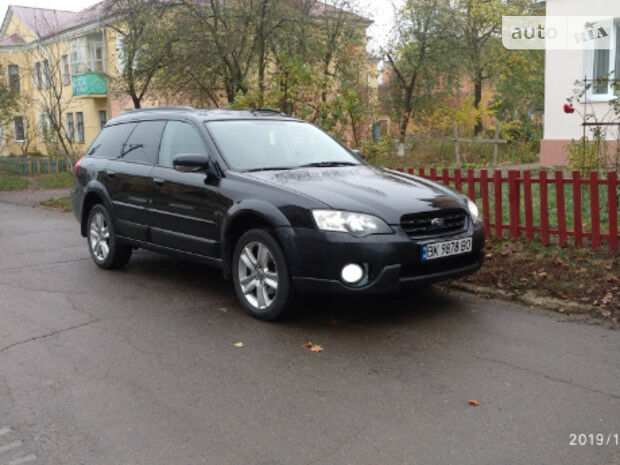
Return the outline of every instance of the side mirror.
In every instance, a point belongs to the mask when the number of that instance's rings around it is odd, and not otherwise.
[[[192,154],[178,154],[173,160],[173,166],[175,170],[182,172],[189,172],[194,173],[203,172],[206,174],[206,178],[205,182],[211,182],[219,178],[218,172],[214,164],[208,156]]]
[[[173,160],[173,166],[175,170],[183,172],[195,172],[206,171],[210,164],[210,159],[206,156],[202,155],[186,154],[178,154]]]
[[[366,158],[363,152],[359,150],[355,149],[350,151],[359,158],[363,160]]]

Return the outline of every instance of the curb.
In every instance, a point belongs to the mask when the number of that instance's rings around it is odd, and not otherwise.
[[[530,290],[523,294],[507,291],[500,289],[461,282],[452,282],[442,285],[449,289],[454,289],[482,296],[516,301],[528,305],[542,308],[564,314],[588,315],[597,316],[599,312],[598,307],[568,300],[565,300],[539,294],[532,290]]]

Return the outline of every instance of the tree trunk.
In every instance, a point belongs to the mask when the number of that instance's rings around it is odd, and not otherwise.
[[[477,71],[474,78],[474,105],[477,110],[479,110],[481,105],[482,99],[482,88],[483,80],[481,71]],[[474,133],[477,137],[483,130],[483,123],[481,115],[477,115],[476,125],[475,126]]]
[[[136,95],[132,93],[131,96],[134,106],[135,109],[140,109],[141,107],[141,99]]]
[[[400,129],[399,138],[399,142],[404,143],[405,141],[407,130],[409,124],[411,111],[412,110],[408,109],[404,112],[402,119]]]

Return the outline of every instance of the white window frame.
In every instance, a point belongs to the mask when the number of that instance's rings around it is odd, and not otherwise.
[[[23,143],[27,141],[26,120],[24,116],[22,115],[14,115],[13,120],[13,134],[14,142],[19,143]],[[17,139],[16,120],[16,118],[22,118],[22,122],[24,139]]]
[[[71,76],[70,69],[69,56],[65,54],[61,56],[61,68],[62,66],[61,74],[62,84],[65,85],[69,85],[71,82]]]
[[[617,54],[620,54],[620,50],[617,48],[618,40],[617,36],[620,23],[620,18],[615,18],[612,29],[612,33],[610,37],[610,51],[608,75],[615,76],[616,80],[620,78],[620,70],[616,70],[616,58]],[[612,86],[608,84],[607,94],[596,94],[593,92],[595,84],[596,83],[590,82],[591,87],[586,92],[585,99],[590,102],[608,102],[616,98]],[[594,79],[594,56],[595,50],[584,50],[584,75],[589,79]]]
[[[66,135],[69,142],[73,143],[75,140],[75,123],[74,114],[69,112],[67,113],[66,114]]]
[[[85,121],[83,112],[76,112],[75,115],[76,138],[77,143],[81,144],[85,143]]]
[[[41,74],[41,62],[35,62],[34,65],[33,73],[34,81],[36,89],[41,89],[41,83],[42,79]]]
[[[50,131],[51,125],[51,121],[49,116],[45,111],[41,111],[39,115],[39,133],[42,140],[45,135],[45,133]]]

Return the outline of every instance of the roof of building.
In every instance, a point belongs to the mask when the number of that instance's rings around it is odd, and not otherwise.
[[[96,4],[77,12],[71,11],[29,7],[10,5],[0,31],[0,38],[5,29],[11,12],[17,15],[32,31],[40,39],[47,38],[64,31],[100,20],[111,14],[113,0],[103,0]],[[312,8],[314,14],[323,15],[329,12],[337,11],[337,9],[318,1]],[[0,46],[22,45],[26,42],[19,36],[12,35],[0,41]],[[365,18],[351,13],[349,14],[364,21],[371,22]],[[205,3],[205,0],[193,0],[197,3]]]
[[[18,34],[13,34],[11,35],[6,37],[0,40],[0,46],[2,46],[21,45],[25,43],[25,40]]]

